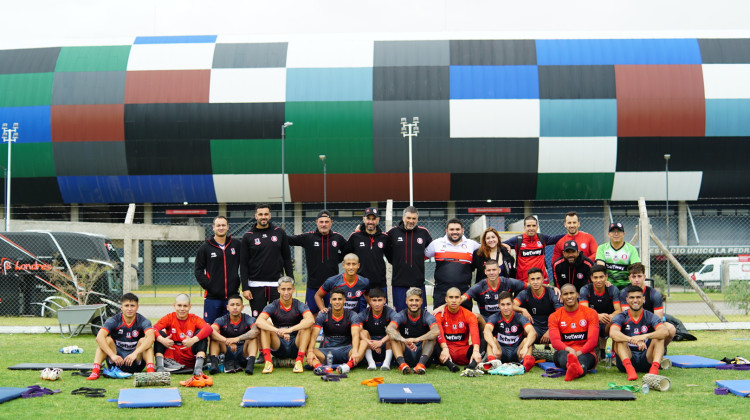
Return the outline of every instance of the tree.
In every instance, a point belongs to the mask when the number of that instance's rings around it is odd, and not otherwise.
[[[732,281],[727,289],[726,288],[725,296],[729,305],[737,308],[743,310],[745,315],[750,314],[750,281]]]

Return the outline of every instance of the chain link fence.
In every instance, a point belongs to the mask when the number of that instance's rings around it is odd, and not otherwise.
[[[128,206],[80,207],[61,206],[14,209],[13,230],[42,229],[54,231],[68,225],[72,217],[80,223],[80,231],[90,231],[86,227],[106,225],[108,231],[93,230],[101,235],[71,234],[54,242],[49,234],[18,236],[19,232],[3,234],[6,240],[0,242],[3,261],[3,273],[0,279],[0,315],[37,315],[60,299],[75,303],[85,296],[89,303],[116,300],[122,290],[122,278],[127,267],[122,259],[129,228],[124,223]],[[239,239],[253,224],[254,206],[247,204],[190,204],[137,206],[130,235],[137,240],[134,263],[138,294],[188,292],[194,294],[201,293],[193,273],[195,254],[203,239],[212,234],[211,224],[214,214],[227,215],[231,235]],[[650,204],[648,211],[653,231],[701,286],[721,303],[722,261],[731,261],[725,285],[738,280],[750,280],[750,263],[740,264],[743,255],[750,254],[750,210],[744,202],[670,203],[669,214],[663,204]],[[580,229],[593,235],[599,244],[608,241],[607,228],[611,221],[624,223],[626,240],[637,245],[638,204],[634,202],[616,203],[528,203],[494,201],[469,203],[416,203],[420,213],[420,225],[426,227],[434,238],[444,236],[446,220],[453,215],[463,221],[468,237],[469,226],[481,216],[481,210],[491,206],[503,212],[487,214],[487,225],[507,233],[506,238],[521,233],[520,223],[527,213],[538,216],[540,231],[548,235],[565,234],[564,214],[572,209],[579,213]],[[668,310],[690,315],[706,315],[705,305],[690,296],[692,289],[654,244],[650,244],[650,267],[653,284],[669,299]],[[348,238],[362,219],[364,209],[370,203],[327,203],[334,216],[333,230]],[[323,203],[287,205],[284,220],[288,234],[315,230],[315,217]],[[79,281],[80,263],[108,267],[92,282]],[[304,282],[307,275],[304,251],[296,253],[295,275]],[[272,223],[282,225],[281,205],[272,204]],[[407,203],[394,203],[393,224],[397,224]],[[432,284],[435,264],[429,260],[426,264],[427,282]],[[148,240],[142,239],[136,228],[146,223]],[[44,263],[65,276],[50,274],[40,268]],[[549,269],[553,247],[548,247],[545,253]],[[66,277],[73,286],[63,287],[57,284]],[[388,231],[384,215],[381,219],[381,229]],[[381,213],[386,209],[384,203],[378,203]],[[737,313],[723,304],[729,314]]]

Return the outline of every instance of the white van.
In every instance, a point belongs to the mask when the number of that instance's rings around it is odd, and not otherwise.
[[[701,287],[721,287],[721,272],[722,262],[729,261],[729,273],[730,281],[741,280],[750,280],[750,258],[744,255],[740,257],[712,257],[705,260],[702,264],[701,270],[690,274],[691,278]]]

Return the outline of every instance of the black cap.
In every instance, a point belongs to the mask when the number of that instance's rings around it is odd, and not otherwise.
[[[616,222],[610,224],[609,229],[608,231],[610,232],[615,229],[618,229],[624,232],[624,228],[622,224],[623,223]]]
[[[377,209],[378,208],[371,207],[367,207],[369,208],[365,209],[364,216],[366,217],[370,215],[375,215],[373,216],[379,217],[379,213]]]
[[[322,217],[327,217],[332,219],[331,211],[330,213],[329,211],[324,209],[325,210],[321,210],[317,215],[316,220]]]
[[[576,242],[577,241],[571,240],[564,242],[563,250],[566,251],[570,250],[577,251],[578,251],[578,246]]]

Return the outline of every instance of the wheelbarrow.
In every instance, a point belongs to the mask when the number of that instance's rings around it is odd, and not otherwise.
[[[95,304],[93,305],[74,305],[61,308],[57,310],[57,315],[60,328],[60,333],[63,338],[71,338],[79,334],[87,327],[91,327],[92,333],[97,334],[99,329],[103,327],[105,320],[106,308],[107,304]],[[62,325],[67,325],[67,334],[66,334]],[[71,327],[75,324],[75,328]]]

